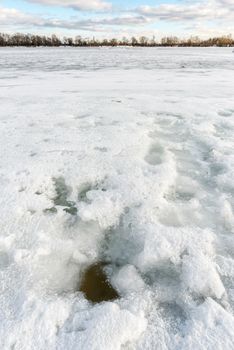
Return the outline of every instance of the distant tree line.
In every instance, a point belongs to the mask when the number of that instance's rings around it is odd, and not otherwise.
[[[214,46],[223,47],[234,46],[234,40],[231,35],[209,38],[211,39],[201,39],[196,36],[185,39],[179,39],[178,37],[174,36],[163,37],[160,41],[156,41],[155,37],[149,38],[142,36],[138,38],[134,37],[130,38],[124,37],[121,39],[114,38],[110,39],[83,38],[79,35],[74,38],[70,37],[64,37],[61,39],[54,34],[50,36],[26,34],[19,33],[13,34],[8,34],[0,33],[0,47],[12,47],[16,46],[33,47],[45,46],[50,47],[68,46],[73,47],[80,47],[119,46],[148,47],[154,47],[158,46],[167,47],[177,46],[182,47],[207,47]]]

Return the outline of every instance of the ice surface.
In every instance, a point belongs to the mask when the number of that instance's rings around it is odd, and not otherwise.
[[[234,55],[231,48],[145,48],[43,49],[5,48],[0,50],[0,118],[1,136],[0,159],[0,214],[0,349],[73,350],[148,350],[215,349],[229,350],[234,348],[234,101]],[[82,279],[92,266],[103,266],[107,280],[117,292],[115,300],[98,303],[91,303],[80,290]]]

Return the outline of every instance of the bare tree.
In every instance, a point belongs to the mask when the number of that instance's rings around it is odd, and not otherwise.
[[[120,40],[115,38],[98,40],[94,37],[91,39],[87,38],[83,38],[79,35],[74,38],[70,37],[64,37],[62,40],[54,34],[51,36],[43,36],[19,33],[11,34],[0,33],[0,47],[9,46],[23,46],[27,47],[50,46],[54,47],[63,46],[75,46],[79,47],[86,46],[113,46],[113,47],[121,45],[128,46],[143,46],[141,47],[154,46],[199,46],[203,47],[214,46],[218,46],[223,47],[234,46],[234,40],[230,34],[225,36],[211,38],[202,40],[198,36],[193,36],[187,39],[180,39],[175,36],[170,36],[162,38],[160,43],[157,43],[154,37],[150,39],[142,35],[140,38],[133,37],[129,40],[128,38],[124,37]]]

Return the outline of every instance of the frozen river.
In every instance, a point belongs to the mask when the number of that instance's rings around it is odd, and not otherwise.
[[[0,314],[0,349],[6,350],[234,350],[234,91],[234,54],[231,48],[118,48],[71,49],[67,48],[45,49],[0,48]]]

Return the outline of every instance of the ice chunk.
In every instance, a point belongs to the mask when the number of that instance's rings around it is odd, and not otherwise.
[[[205,297],[212,296],[210,297],[215,297],[219,299],[225,294],[225,290],[218,273],[216,270],[215,265],[208,257],[201,253],[193,256],[189,255],[185,255],[183,258],[182,267],[182,279],[184,284],[192,291],[201,295]]]
[[[89,311],[85,311],[75,314],[71,325],[71,329],[68,329],[69,333],[64,333],[61,343],[59,345],[58,349],[62,349],[66,348],[68,350],[82,349],[97,350],[120,350],[126,343],[136,341],[145,330],[147,325],[146,319],[142,317],[138,317],[127,310],[121,309],[116,303],[107,303],[95,307]]]
[[[134,266],[132,265],[126,265],[123,267],[113,276],[112,281],[113,284],[116,288],[118,290],[122,293],[127,294],[133,292],[139,292],[145,288],[145,284],[141,277]]]

